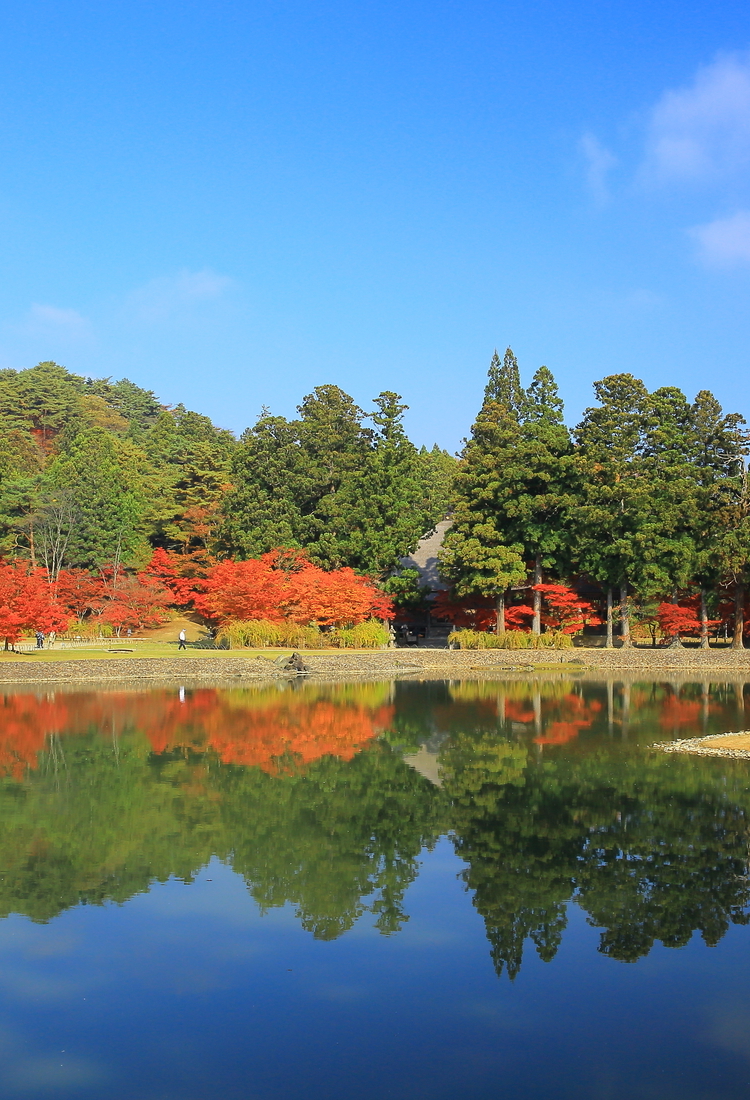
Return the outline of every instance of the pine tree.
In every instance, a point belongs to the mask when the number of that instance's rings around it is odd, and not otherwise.
[[[123,566],[139,564],[150,556],[144,535],[145,491],[141,472],[146,462],[146,456],[127,443],[118,441],[103,430],[94,430],[78,436],[69,452],[54,461],[45,479],[50,492],[57,490],[71,495],[70,530],[66,559],[68,564],[94,569],[113,563]]]
[[[558,577],[565,572],[570,556],[569,535],[567,519],[573,499],[575,481],[570,435],[563,422],[563,405],[552,373],[544,366],[538,369],[522,402],[516,439],[510,439],[503,457],[503,488],[497,499],[500,524],[507,540],[523,547],[524,558],[532,565],[534,574],[533,604],[534,612],[532,628],[535,634],[540,632],[541,598],[537,587],[543,580],[543,570],[551,570]]]
[[[749,453],[750,436],[743,426],[746,421],[738,414],[724,415],[720,404],[708,390],[701,390],[690,408],[691,450],[691,472],[694,483],[694,534],[697,562],[695,572],[700,587],[701,607],[701,640],[704,647],[708,647],[706,591],[722,585],[732,585],[734,600],[734,621],[733,648],[743,648],[743,611],[748,559],[750,555],[750,510],[744,457]]]

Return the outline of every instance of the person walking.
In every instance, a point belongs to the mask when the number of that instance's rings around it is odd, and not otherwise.
[[[179,639],[178,650],[186,650],[186,633],[184,627],[179,633]]]

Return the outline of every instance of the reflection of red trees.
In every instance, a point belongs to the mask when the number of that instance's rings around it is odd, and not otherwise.
[[[38,754],[44,749],[48,735],[60,732],[69,720],[68,708],[64,702],[41,700],[34,695],[17,695],[0,696],[0,775],[21,779],[27,769],[36,767]]]
[[[311,694],[306,698],[299,692],[282,695],[275,689],[249,698],[215,689],[203,689],[188,695],[182,702],[175,691],[134,693],[72,694],[41,700],[32,695],[18,694],[0,698],[0,774],[21,778],[27,768],[34,768],[50,734],[76,735],[97,730],[106,738],[142,730],[155,753],[171,751],[215,752],[224,763],[258,766],[267,771],[278,770],[280,760],[292,756],[302,766],[328,754],[350,760],[363,746],[391,723],[394,708],[378,699],[358,701],[329,694]]]
[[[669,695],[661,702],[661,712],[659,717],[660,725],[665,728],[671,728],[696,725],[701,715],[703,705],[700,700],[684,700],[675,695]]]
[[[534,721],[535,714],[533,708],[529,706],[528,699],[522,701],[513,699],[506,699],[505,704],[505,717],[510,720],[522,723],[529,723]]]
[[[590,728],[598,714],[602,709],[602,702],[596,699],[587,700],[576,693],[570,693],[558,701],[563,712],[561,717],[545,724],[544,734],[534,739],[536,744],[563,744],[577,737],[581,730]]]

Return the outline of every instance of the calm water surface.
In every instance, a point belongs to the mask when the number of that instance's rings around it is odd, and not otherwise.
[[[648,747],[657,739],[746,728],[750,683],[614,682],[555,679],[517,683],[383,683],[260,688],[5,694],[0,704],[0,1097],[135,1100],[496,1100],[632,1100],[732,1100],[750,1095],[750,882],[748,874],[750,763],[658,754]]]

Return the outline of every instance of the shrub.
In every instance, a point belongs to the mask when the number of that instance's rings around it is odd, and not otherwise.
[[[302,625],[290,621],[272,622],[268,620],[236,620],[225,624],[217,634],[216,646],[227,649],[244,648],[282,647],[295,649],[312,648],[378,648],[389,643],[389,631],[378,619],[371,619],[350,628],[342,628],[323,631],[318,626]]]
[[[370,619],[353,627],[336,629],[323,636],[331,639],[330,644],[339,648],[374,649],[389,645],[390,637],[388,629],[378,619]]]
[[[530,634],[522,631],[508,631],[500,634],[496,634],[466,629],[452,631],[448,639],[449,643],[463,649],[488,649],[525,650],[551,648],[560,649],[571,648],[573,644],[571,636],[558,632],[553,632],[537,635]]]

